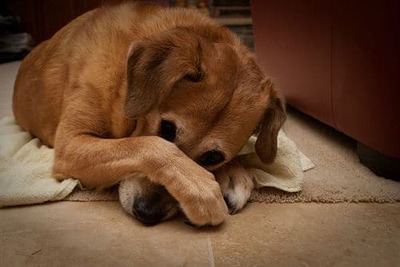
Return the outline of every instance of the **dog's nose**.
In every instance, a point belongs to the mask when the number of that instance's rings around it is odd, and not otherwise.
[[[216,150],[211,150],[206,152],[202,155],[200,157],[198,160],[199,164],[203,166],[209,166],[216,165],[224,161],[225,159],[224,155],[220,151]]]
[[[137,197],[134,201],[132,209],[133,213],[139,221],[149,226],[154,225],[160,222],[166,215],[164,208],[161,204],[159,200],[160,197],[157,194],[153,194],[150,198],[146,197],[147,198],[141,197]]]

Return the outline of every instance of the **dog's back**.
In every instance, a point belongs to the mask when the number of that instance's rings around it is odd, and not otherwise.
[[[65,46],[70,46],[71,36],[91,17],[93,12],[88,12],[67,25],[58,32],[50,39],[41,43],[25,58],[20,67],[14,88],[13,103],[13,110],[17,121],[23,128],[39,138],[48,145],[53,145],[55,133],[61,115],[61,111],[64,94],[63,93],[68,81],[68,69],[65,52]]]
[[[68,98],[77,96],[82,81],[90,80],[92,84],[88,85],[93,88],[91,97],[86,95],[86,99],[92,99],[94,103],[88,103],[88,108],[108,105],[111,101],[113,105],[105,116],[110,116],[109,120],[116,121],[120,120],[119,125],[126,123],[122,113],[125,90],[117,90],[126,86],[126,59],[129,48],[133,41],[176,26],[200,22],[213,24],[213,22],[205,17],[188,10],[180,9],[163,9],[154,5],[140,5],[129,3],[111,7],[102,7],[86,13],[73,21],[60,30],[50,39],[37,46],[24,60],[21,65],[15,84],[13,100],[13,110],[17,121],[23,128],[39,138],[48,146],[53,146],[57,127],[62,118],[64,103]],[[105,124],[105,128],[114,126]]]

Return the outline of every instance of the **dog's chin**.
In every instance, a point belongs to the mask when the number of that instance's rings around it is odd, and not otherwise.
[[[130,177],[121,181],[119,187],[119,198],[121,205],[126,212],[144,224],[151,226],[174,217],[179,211],[179,207],[177,202],[160,184],[156,189],[149,192],[141,191],[139,179],[148,179],[140,174],[135,177]]]

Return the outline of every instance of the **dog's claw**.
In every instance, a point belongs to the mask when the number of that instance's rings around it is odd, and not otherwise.
[[[238,210],[229,200],[228,196],[226,195],[224,195],[224,200],[228,208],[228,211],[230,215],[234,215]]]
[[[228,208],[228,211],[230,215],[236,214],[239,211],[245,206],[247,202],[250,197],[251,193],[254,188],[253,176],[244,168],[238,163],[225,166],[216,173],[216,178],[220,185],[221,191],[223,192],[224,200]]]

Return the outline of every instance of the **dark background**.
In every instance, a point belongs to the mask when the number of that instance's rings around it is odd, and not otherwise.
[[[56,32],[73,19],[84,13],[101,5],[114,4],[128,1],[126,0],[1,0],[0,6],[2,15],[12,15],[20,17],[20,23],[21,31],[27,32],[31,34],[35,43],[37,44],[51,37]],[[150,1],[162,4],[168,4],[168,0],[159,0],[157,1]]]

